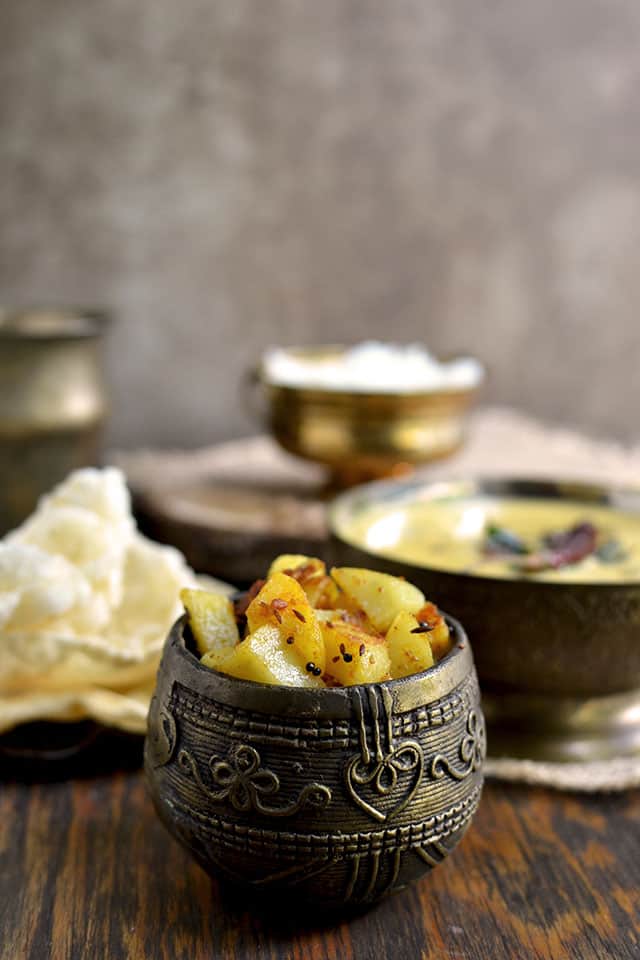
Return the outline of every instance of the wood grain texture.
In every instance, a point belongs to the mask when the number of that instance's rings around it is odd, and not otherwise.
[[[0,787],[0,960],[147,960],[211,960],[301,960],[381,958],[475,960],[630,960],[640,957],[640,794],[581,798],[535,789],[488,783],[475,823],[452,856],[420,884],[366,914],[331,924],[266,913],[212,882],[165,832],[153,812],[139,769],[87,771],[71,780],[34,783],[6,780]]]

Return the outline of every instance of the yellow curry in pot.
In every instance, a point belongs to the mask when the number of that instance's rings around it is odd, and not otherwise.
[[[509,579],[522,577],[567,582],[618,582],[640,580],[640,516],[605,506],[578,501],[508,496],[497,498],[485,495],[448,497],[418,501],[391,508],[381,504],[367,507],[351,518],[343,533],[349,541],[363,546],[373,553],[421,566],[452,572]]]

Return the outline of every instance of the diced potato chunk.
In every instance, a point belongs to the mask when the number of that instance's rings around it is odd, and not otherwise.
[[[426,670],[434,664],[434,658],[429,639],[430,633],[426,632],[419,632],[421,628],[415,616],[403,611],[396,616],[387,633],[386,640],[391,663],[391,673],[395,679]]]
[[[308,557],[303,555],[291,555],[285,554],[277,558],[272,564],[269,571],[269,577],[278,572],[286,572],[300,583],[312,607],[323,608],[327,609],[336,607],[340,592],[336,584],[326,573],[326,568],[324,562],[317,558]]]
[[[197,647],[200,653],[214,652],[218,656],[225,656],[239,640],[239,635],[232,603],[226,596],[202,590],[185,588],[181,591],[180,596],[189,618],[189,624]]]
[[[390,660],[384,638],[378,635],[373,636],[355,624],[343,621],[339,616],[334,619],[324,620],[320,623],[326,651],[325,681],[330,685],[348,685],[377,682],[390,678]]]
[[[448,625],[435,604],[428,602],[417,612],[416,617],[419,622],[426,623],[432,628],[427,635],[435,660],[439,661],[450,651],[452,642]]]
[[[311,663],[322,672],[325,665],[325,652],[320,629],[313,610],[302,587],[293,577],[281,572],[270,577],[247,609],[248,628],[251,634],[264,625],[276,626],[285,644],[290,647],[303,670],[307,663]]]
[[[321,680],[306,671],[293,652],[293,648],[283,640],[279,627],[274,625],[264,625],[240,642],[227,656],[222,662],[211,662],[211,654],[205,654],[201,662],[206,665],[236,677],[262,683],[306,687],[321,686]]]
[[[301,580],[299,581],[303,587],[312,606],[321,609],[331,609],[336,607],[340,596],[340,592],[336,584],[330,577],[326,575],[322,577],[307,581]]]
[[[295,570],[295,569],[307,566],[308,564],[319,565],[321,569],[319,576],[325,574],[325,565],[320,560],[303,555],[289,554],[282,554],[273,561],[269,569],[267,579],[271,577],[276,573]]]
[[[315,609],[314,613],[319,624],[321,624],[330,620],[335,621],[339,620],[342,618],[346,619],[348,615],[346,610],[336,609]]]
[[[425,603],[424,595],[418,588],[404,580],[384,573],[357,568],[332,568],[331,575],[345,595],[353,600],[366,614],[376,630],[385,633],[399,612],[416,613]]]

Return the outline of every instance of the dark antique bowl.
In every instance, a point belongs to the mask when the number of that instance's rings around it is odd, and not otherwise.
[[[154,804],[167,828],[207,871],[258,893],[281,894],[323,910],[366,905],[413,882],[438,864],[464,834],[479,802],[485,746],[484,725],[471,649],[462,627],[453,620],[454,650],[433,669],[404,679],[354,687],[314,690],[265,685],[228,677],[203,666],[189,648],[190,636],[183,617],[173,628],[166,643],[150,713],[144,764]]]
[[[613,754],[640,754],[640,581],[581,582],[531,578],[510,579],[455,572],[405,561],[399,556],[383,556],[350,532],[351,522],[374,506],[386,508],[395,517],[417,500],[475,497],[530,497],[583,502],[586,516],[590,506],[609,507],[636,515],[640,510],[640,491],[580,483],[531,480],[472,480],[376,482],[347,492],[335,499],[329,515],[333,542],[333,559],[335,563],[375,568],[405,577],[462,620],[472,639],[490,735],[491,753],[551,760],[603,759]]]

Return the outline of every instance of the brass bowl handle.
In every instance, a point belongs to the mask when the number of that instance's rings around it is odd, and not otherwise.
[[[246,370],[241,380],[240,388],[242,393],[242,404],[247,415],[254,421],[265,427],[267,423],[267,408],[264,396],[264,384],[259,366],[255,365]]]

